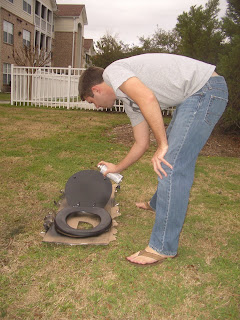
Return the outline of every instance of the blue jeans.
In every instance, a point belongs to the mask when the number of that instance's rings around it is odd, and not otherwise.
[[[224,78],[220,76],[211,77],[204,87],[181,103],[176,109],[171,122],[167,130],[168,143],[169,147],[165,159],[173,166],[172,170],[162,163],[162,166],[168,175],[162,179],[158,178],[158,185],[157,190],[150,202],[150,206],[156,211],[156,217],[149,244],[151,248],[164,255],[176,255],[178,246],[180,232],[181,232],[187,209],[190,191],[193,181],[196,161],[199,153],[208,139],[214,127],[224,111],[226,107],[228,99],[228,90]]]

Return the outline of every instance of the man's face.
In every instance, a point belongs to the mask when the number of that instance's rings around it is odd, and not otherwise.
[[[88,103],[92,103],[96,106],[97,110],[99,108],[108,109],[106,108],[111,108],[114,104],[116,97],[114,91],[109,87],[104,84],[105,85],[100,84],[92,88],[93,96],[94,97],[88,97],[85,99]]]

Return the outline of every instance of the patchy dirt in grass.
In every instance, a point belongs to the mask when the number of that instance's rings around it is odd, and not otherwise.
[[[53,134],[58,131],[58,125],[52,125],[52,124],[47,126],[46,123],[36,122],[38,121],[32,122],[28,120],[16,120],[9,123],[7,119],[1,119],[1,124],[6,132],[10,132],[12,138],[20,140],[27,139],[25,138],[38,139],[45,138],[51,134]],[[8,140],[10,138],[9,136],[5,137],[7,138],[3,137],[4,140]]]
[[[200,155],[209,156],[234,157],[240,157],[240,136],[234,135],[226,135],[221,133],[217,130],[214,131],[208,140],[201,152]],[[133,135],[132,128],[130,124],[118,126],[109,132],[108,131],[108,136],[113,135],[114,137],[112,138],[114,142],[119,143],[130,146],[134,140]],[[152,143],[156,143],[153,133],[150,134],[150,139]]]

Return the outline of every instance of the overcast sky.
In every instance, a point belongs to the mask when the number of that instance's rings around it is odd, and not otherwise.
[[[177,17],[185,11],[188,12],[191,6],[195,5],[204,7],[208,0],[86,0],[82,1],[76,0],[57,0],[57,4],[84,4],[86,9],[88,24],[85,28],[85,32],[84,37],[93,39],[95,41],[99,40],[104,35],[108,32],[112,35],[116,36],[125,43],[132,44],[139,44],[138,37],[142,36],[146,37],[153,34],[158,27],[166,31],[173,29],[175,26],[177,21]],[[226,0],[220,0],[220,11],[219,16],[224,16],[226,12],[227,2]]]

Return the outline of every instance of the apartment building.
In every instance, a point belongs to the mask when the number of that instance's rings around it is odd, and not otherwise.
[[[87,25],[87,17],[84,5],[57,5],[56,0],[0,0],[0,92],[9,92],[11,84],[11,64],[16,64],[13,55],[14,50],[18,54],[22,54],[22,50],[24,46],[29,46],[39,51],[42,50],[53,53],[53,57],[50,66],[65,67],[70,65],[73,67],[85,67],[86,63],[86,59],[89,60],[88,56],[94,52],[93,48],[86,50],[84,48],[84,26]]]
[[[56,0],[43,0],[39,1],[35,0],[1,0],[0,9],[0,76],[0,90],[4,92],[10,91],[11,71],[11,64],[15,62],[13,55],[13,50],[18,55],[23,56],[23,48],[24,46],[36,47],[40,49],[45,48],[48,50],[52,50],[52,42],[54,34],[53,31],[53,14],[57,9]]]
[[[84,50],[83,46],[84,42],[84,26],[87,25],[87,17],[85,7],[84,5],[58,5],[58,9],[55,16],[55,41],[54,62],[54,66],[59,67],[67,67],[70,65],[73,67],[83,67],[83,60]]]
[[[34,14],[34,18],[35,34],[34,45],[36,49],[36,46],[39,50],[44,49],[48,52],[53,50],[54,28],[54,12],[58,11],[57,10],[57,7],[56,0],[33,0],[35,9]]]

